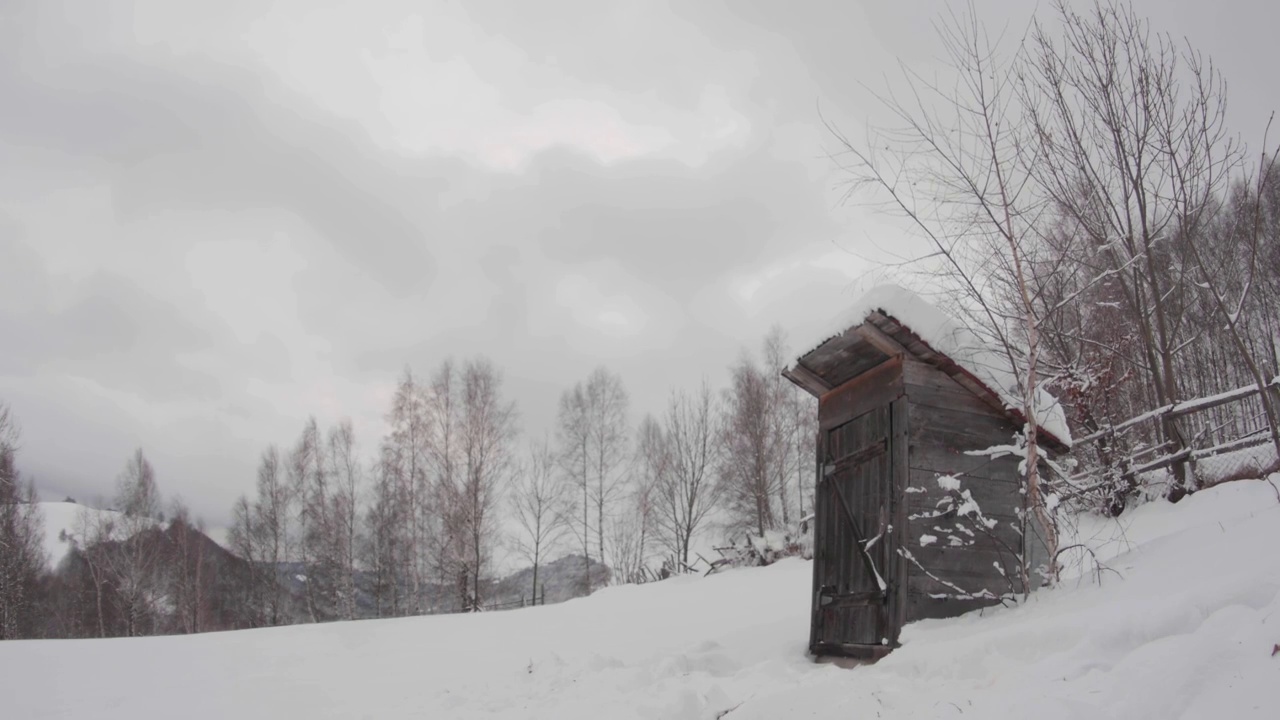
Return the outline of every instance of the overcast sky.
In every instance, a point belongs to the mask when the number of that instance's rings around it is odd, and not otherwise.
[[[802,342],[864,283],[873,240],[894,234],[890,221],[841,205],[817,109],[855,135],[873,110],[860,83],[881,86],[899,58],[926,69],[938,52],[929,25],[943,2],[619,2],[239,1],[0,0],[0,393],[23,423],[22,465],[47,495],[106,496],[132,448],[144,447],[167,495],[179,494],[213,525],[224,524],[234,497],[251,489],[258,455],[268,443],[292,443],[310,413],[325,424],[352,417],[367,453],[376,445],[393,383],[406,363],[424,374],[447,356],[488,355],[502,368],[529,435],[549,429],[560,391],[602,363],[622,374],[638,414],[660,408],[670,388],[723,379],[723,369],[778,321]],[[1277,98],[1273,36],[1279,14],[1269,3],[1140,2],[1157,28],[1184,35],[1213,56],[1230,81],[1233,123],[1241,134],[1257,138]],[[977,3],[988,23],[1020,33],[1032,6],[1010,0]]]

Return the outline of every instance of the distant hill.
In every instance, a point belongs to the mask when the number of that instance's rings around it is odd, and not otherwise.
[[[537,591],[540,597],[545,589],[545,603],[551,604],[582,596],[581,581],[583,570],[583,559],[581,555],[569,555],[539,567],[538,582],[540,587]],[[485,600],[487,604],[516,603],[523,597],[527,599],[533,596],[533,568],[530,566],[508,575],[497,582],[491,590],[490,597]],[[592,559],[591,564],[592,587],[599,588],[606,584],[612,573],[607,566]]]
[[[545,603],[551,604],[582,596],[581,581],[583,562],[581,555],[570,555],[540,566],[538,575],[539,597],[545,588]],[[533,604],[532,567],[526,567],[497,580],[488,582],[483,593],[483,605],[488,609],[503,609],[507,606],[517,606],[522,602]],[[276,574],[278,582],[288,590],[298,608],[302,608],[307,576],[304,568],[300,563],[288,562],[277,565]],[[461,607],[452,587],[439,583],[429,583],[425,591],[434,613],[460,612]],[[372,579],[367,573],[358,570],[356,584],[358,594],[357,603],[362,617],[375,617],[375,598],[370,590]],[[593,559],[591,563],[592,587],[597,589],[606,585],[611,575],[609,567]]]
[[[44,534],[43,546],[47,555],[50,569],[56,568],[71,550],[71,539],[79,532],[80,516],[86,512],[95,520],[112,518],[121,515],[116,511],[98,509],[72,502],[39,502],[39,507],[43,516]]]
[[[111,521],[121,517],[119,512],[89,508],[72,503],[41,503],[45,516],[45,545],[53,570],[43,585],[45,613],[43,637],[77,637],[166,634],[237,629],[251,625],[244,600],[250,568],[247,563],[227,551],[197,529],[179,518],[165,523],[155,521],[129,538],[117,530],[110,539],[87,545],[79,541],[82,512],[92,520]],[[131,557],[150,557],[140,575],[144,589],[141,595],[130,593],[120,579],[129,577]]]

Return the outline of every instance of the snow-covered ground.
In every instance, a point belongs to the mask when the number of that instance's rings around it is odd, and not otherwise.
[[[877,664],[849,669],[811,662],[804,654],[808,628],[810,565],[801,560],[639,587],[612,588],[565,604],[488,614],[358,622],[170,638],[0,643],[0,694],[5,718],[402,718],[719,718],[871,718],[1280,718],[1280,624],[1280,506],[1273,486],[1252,481],[1223,484],[1172,506],[1161,502],[1142,506],[1118,521],[1082,521],[1078,533],[1113,570],[1097,582],[1073,579],[1019,607],[908,626],[903,647]]]

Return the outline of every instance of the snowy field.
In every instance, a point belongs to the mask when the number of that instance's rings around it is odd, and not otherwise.
[[[1081,522],[1079,538],[1092,544],[1109,567],[1101,582],[1072,580],[1018,608],[910,625],[902,648],[875,665],[847,669],[806,659],[810,565],[801,561],[638,587],[612,588],[566,604],[489,614],[343,623],[185,637],[0,643],[0,717],[9,718],[640,718],[1029,718],[1280,718],[1280,626],[1280,505],[1271,485],[1254,481],[1223,484],[1172,506],[1162,502],[1140,507],[1117,522]]]

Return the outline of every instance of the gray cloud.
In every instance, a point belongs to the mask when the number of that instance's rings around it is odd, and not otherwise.
[[[430,252],[430,227],[421,216],[416,222],[405,216],[404,198],[411,194],[426,207],[443,187],[431,176],[392,179],[392,169],[377,162],[378,153],[354,133],[305,119],[298,111],[270,97],[250,73],[210,63],[189,63],[182,67],[160,69],[126,61],[115,64],[86,60],[83,65],[60,69],[52,80],[70,79],[59,86],[41,78],[4,77],[0,89],[21,111],[4,115],[0,127],[12,143],[34,144],[57,152],[106,163],[116,189],[115,207],[123,220],[142,218],[163,208],[214,209],[225,212],[272,208],[294,213],[343,251],[348,262],[374,273],[380,282],[401,294],[428,286],[436,270]],[[388,198],[381,191],[393,188],[398,197]]]

